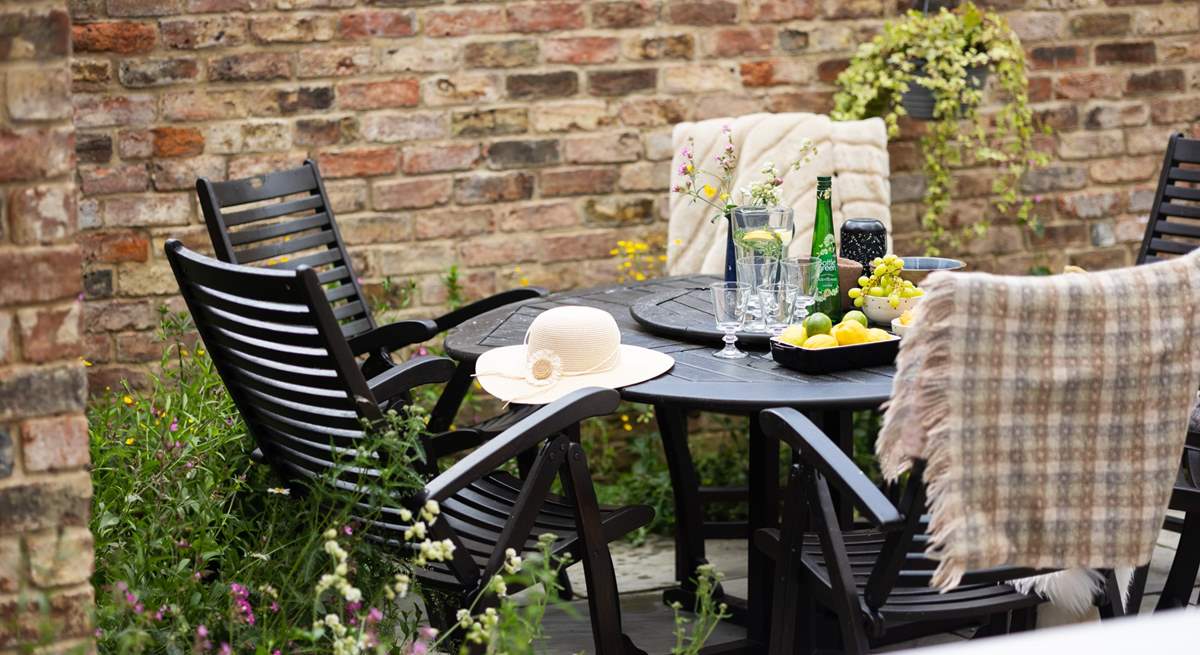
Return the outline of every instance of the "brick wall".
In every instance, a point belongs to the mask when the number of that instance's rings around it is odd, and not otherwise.
[[[55,643],[62,648],[87,643],[91,602],[92,542],[87,527],[91,490],[88,474],[88,434],[84,410],[86,378],[78,358],[81,353],[81,254],[77,243],[74,155],[75,142],[70,103],[70,22],[65,0],[6,4],[0,10],[0,652],[21,644]]]
[[[615,277],[609,251],[620,237],[663,235],[672,122],[760,111],[829,111],[835,77],[855,47],[911,1],[903,0],[650,0],[513,2],[414,0],[73,0],[75,57],[72,62],[85,294],[86,354],[95,362],[94,383],[136,375],[138,362],[158,357],[144,335],[156,322],[154,307],[175,288],[159,249],[168,234],[200,247],[207,244],[191,188],[196,175],[239,177],[319,158],[342,225],[368,284],[391,277],[417,279],[417,306],[439,306],[446,296],[438,278],[453,262],[462,266],[468,294],[477,296],[527,280],[556,288],[610,281]],[[1092,268],[1127,263],[1140,233],[1165,137],[1174,129],[1195,130],[1200,112],[1200,5],[1193,0],[995,0],[1028,45],[1032,97],[1058,135],[1045,140],[1056,161],[1026,183],[1051,221],[1044,237],[1035,239],[1003,220],[961,254],[979,268],[1016,272],[1071,262]],[[897,244],[912,249],[923,185],[912,138],[891,146]],[[949,221],[959,225],[987,215],[988,172],[968,169],[958,175],[958,197]]]

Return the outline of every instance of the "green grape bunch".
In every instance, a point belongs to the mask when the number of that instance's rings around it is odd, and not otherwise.
[[[881,258],[875,258],[871,263],[871,276],[863,275],[858,278],[859,288],[851,288],[847,294],[852,298],[855,307],[862,308],[865,302],[865,296],[886,297],[890,306],[894,309],[898,308],[902,299],[918,297],[925,293],[910,281],[902,278],[900,274],[904,267],[904,261],[894,254],[888,254]]]

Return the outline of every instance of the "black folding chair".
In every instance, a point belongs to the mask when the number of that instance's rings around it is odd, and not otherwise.
[[[822,614],[833,613],[842,643],[832,646],[846,653],[864,653],[874,648],[927,635],[976,626],[976,638],[1033,629],[1040,597],[1016,591],[1007,581],[1052,571],[1010,567],[968,571],[957,588],[943,593],[928,586],[938,562],[924,556],[928,543],[922,461],[914,465],[897,504],[893,504],[840,448],[804,415],[793,409],[772,409],[760,413],[764,433],[787,444],[793,451],[784,498],[783,527],[756,531],[754,543],[776,562],[769,654],[811,653],[818,645],[817,622]],[[844,502],[850,502],[870,527],[843,531],[831,496],[836,491]],[[1106,597],[1097,601],[1106,618],[1124,613],[1112,572],[1107,572]]]
[[[164,248],[190,312],[217,369],[264,458],[284,480],[310,481],[333,471],[338,485],[358,486],[364,476],[377,477],[377,471],[335,469],[338,454],[353,453],[364,438],[363,421],[374,424],[384,419],[384,410],[416,386],[446,381],[455,370],[452,360],[427,356],[388,367],[368,380],[358,365],[352,340],[346,338],[317,271],[304,265],[292,270],[270,270],[225,264],[190,251],[173,239]],[[413,508],[435,499],[441,506],[440,518],[430,527],[430,539],[451,540],[456,547],[451,561],[432,563],[418,572],[420,580],[465,607],[503,566],[507,547],[522,552],[537,551],[539,534],[554,533],[553,552],[583,562],[597,653],[619,655],[639,652],[622,633],[614,570],[607,544],[647,524],[654,516],[649,506],[599,507],[583,451],[577,440],[579,421],[614,411],[620,399],[617,391],[585,388],[532,412],[433,479],[408,504]],[[372,536],[390,543],[404,543],[400,502],[366,526]],[[538,455],[525,481],[497,469],[518,454],[534,449]],[[434,612],[435,627],[446,630],[456,619]],[[549,494],[555,477],[561,478],[565,496]]]
[[[424,342],[476,316],[508,304],[545,295],[544,289],[524,288],[502,292],[430,320],[405,320],[383,325],[376,322],[334,218],[333,211],[316,162],[307,159],[302,167],[239,180],[216,182],[200,177],[195,185],[216,257],[224,262],[293,270],[305,265],[315,271],[334,316],[356,355],[366,356],[362,369],[368,376],[378,374],[395,365],[388,353],[404,347]],[[474,447],[532,413],[537,407],[513,405],[500,415],[461,429],[450,430],[472,381],[473,365],[462,363],[455,369],[431,413],[429,423],[432,439],[452,443],[453,448],[438,448],[439,452],[456,453]]]
[[[1147,226],[1136,264],[1148,263],[1190,252],[1200,245],[1200,140],[1187,138],[1182,134],[1174,134],[1169,139]],[[1180,470],[1169,507],[1184,512],[1184,517],[1168,517],[1165,524],[1167,529],[1180,533],[1176,554],[1155,611],[1187,606],[1191,600],[1200,566],[1200,419],[1193,414],[1193,424],[1190,428]]]

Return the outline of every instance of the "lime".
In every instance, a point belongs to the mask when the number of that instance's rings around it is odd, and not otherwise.
[[[833,325],[831,319],[825,313],[817,312],[806,317],[803,323],[804,328],[809,337],[821,334],[829,334]]]
[[[828,334],[818,334],[810,337],[804,342],[802,347],[810,349],[819,349],[837,347],[839,344],[835,338]]]
[[[844,323],[851,320],[861,323],[863,327],[869,327],[867,315],[860,311],[855,310],[847,312],[843,317],[842,322]]]

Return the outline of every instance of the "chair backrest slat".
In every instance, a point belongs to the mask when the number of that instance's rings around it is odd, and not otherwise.
[[[217,258],[225,262],[294,270],[305,266],[315,269],[345,336],[357,336],[376,326],[355,272],[353,264],[338,230],[332,208],[316,163],[309,159],[302,167],[239,180],[215,182],[202,178],[196,182],[200,203]]]
[[[362,421],[379,421],[383,416],[347,344],[314,270],[306,268],[285,271],[230,265],[199,256],[173,241],[167,243],[167,254],[197,328],[233,400],[265,456],[285,477],[314,476],[325,472],[354,451],[364,436]],[[370,472],[339,472],[340,480],[353,481]]]
[[[1170,136],[1166,151],[1146,230],[1137,260],[1139,264],[1162,260],[1161,255],[1172,256],[1188,253],[1200,245],[1200,140],[1185,138],[1181,133]]]

